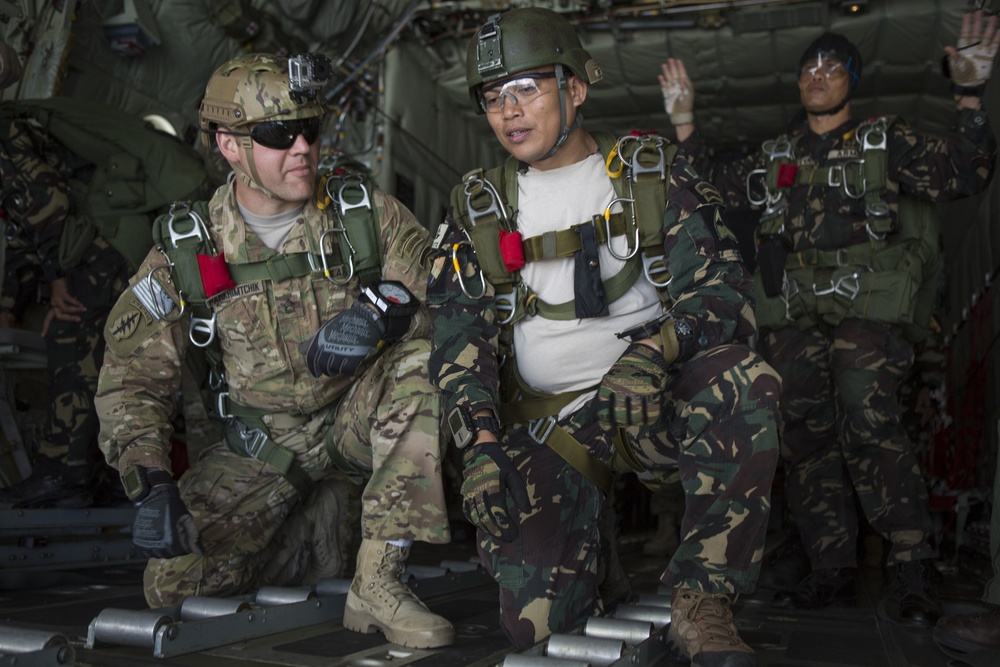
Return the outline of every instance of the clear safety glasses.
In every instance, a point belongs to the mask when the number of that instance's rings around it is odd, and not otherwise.
[[[817,75],[821,75],[827,79],[832,79],[839,78],[846,75],[847,71],[842,62],[838,59],[819,54],[817,58],[810,60],[803,64],[799,74],[800,80],[807,80]]]
[[[526,105],[544,93],[538,86],[538,80],[551,79],[556,77],[555,72],[525,74],[481,90],[480,95],[480,101],[485,113],[498,113],[502,111],[506,99],[516,105]]]
[[[220,132],[237,136],[249,136],[255,142],[267,148],[282,150],[290,148],[301,134],[308,144],[312,145],[317,141],[321,128],[322,121],[320,117],[285,121],[267,121],[259,123],[251,127],[249,132],[233,132],[226,130],[220,130]]]

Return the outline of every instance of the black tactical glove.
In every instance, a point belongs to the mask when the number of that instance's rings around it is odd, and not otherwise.
[[[487,442],[469,447],[463,455],[464,468],[462,489],[464,514],[472,524],[493,536],[509,543],[518,536],[518,528],[507,512],[508,496],[522,513],[528,513],[531,508],[526,486],[516,467],[497,442]]]
[[[660,418],[663,393],[667,382],[668,364],[660,352],[644,344],[631,343],[601,381],[596,399],[598,421],[605,432],[620,427],[652,425]]]
[[[195,522],[181,499],[177,485],[169,473],[161,468],[140,469],[140,474],[144,476],[147,494],[135,499],[136,514],[132,528],[132,538],[141,556],[155,558],[171,558],[191,553],[203,555],[203,549]]]
[[[359,301],[350,308],[340,313],[325,323],[308,343],[306,351],[308,369],[314,377],[344,375],[353,376],[367,357],[374,351],[378,350],[385,333],[385,324],[380,314]]]
[[[344,375],[354,376],[366,358],[371,354],[380,352],[384,345],[401,339],[409,329],[412,317],[420,307],[420,303],[403,284],[397,281],[382,280],[377,284],[363,288],[360,300],[349,309],[337,315],[323,325],[312,339],[303,346],[309,370],[314,377]]]

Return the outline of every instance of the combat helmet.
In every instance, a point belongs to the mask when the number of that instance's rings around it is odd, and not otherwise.
[[[580,125],[582,117],[579,113],[573,128],[567,127],[565,116],[565,69],[590,85],[599,82],[604,77],[601,68],[582,45],[579,36],[571,24],[557,12],[542,8],[528,7],[513,9],[490,16],[467,45],[466,72],[468,91],[478,113],[485,113],[480,97],[483,84],[507,78],[519,72],[554,64],[560,99],[560,108],[563,114],[560,138],[547,155],[553,154],[565,141],[571,131]]]
[[[235,131],[246,130],[247,125],[272,120],[288,121],[323,116],[326,112],[325,99],[317,92],[330,76],[329,60],[319,54],[306,54],[290,58],[269,54],[246,54],[230,60],[215,70],[208,82],[199,113],[199,121],[203,144],[207,147],[211,145],[211,137],[220,126]],[[238,174],[247,185],[261,190],[274,197],[262,184],[254,164],[251,137],[243,136],[241,142],[251,174]]]
[[[848,93],[842,102],[830,109],[820,112],[815,115],[823,115],[835,113],[844,107],[858,88],[862,71],[862,59],[858,48],[846,37],[837,33],[827,32],[816,39],[806,48],[800,58],[796,75],[800,76],[804,65],[812,59],[831,57],[835,58],[842,63],[849,77]]]
[[[566,67],[578,77],[593,85],[603,78],[600,66],[583,47],[574,28],[559,13],[543,8],[521,8],[490,16],[468,45],[466,64],[469,94],[481,114],[478,96],[478,86],[506,77],[518,72],[542,66],[560,64]]]

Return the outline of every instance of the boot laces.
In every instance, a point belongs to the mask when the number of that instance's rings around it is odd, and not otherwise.
[[[409,552],[409,547],[401,547],[386,543],[384,556],[377,570],[380,587],[384,591],[401,602],[405,599],[415,602],[421,606],[425,606],[421,600],[403,583],[402,579],[405,568],[405,561]]]
[[[897,566],[897,577],[903,594],[914,594],[926,598],[932,598],[934,588],[931,581],[931,574],[928,567],[921,561],[911,561]]]
[[[686,620],[693,622],[706,639],[706,643],[718,643],[738,645],[743,643],[735,629],[728,597],[724,595],[702,593],[692,591],[684,594],[694,597],[695,603],[685,613]]]

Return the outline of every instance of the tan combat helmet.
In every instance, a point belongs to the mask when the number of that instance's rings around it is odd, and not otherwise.
[[[207,147],[211,145],[210,136],[220,127],[239,132],[245,132],[251,124],[273,120],[289,121],[323,116],[326,112],[325,99],[317,93],[330,77],[332,71],[328,58],[319,54],[305,54],[289,58],[268,54],[249,54],[232,59],[217,69],[210,78],[200,107],[199,120],[203,144]],[[264,187],[257,172],[252,153],[252,139],[248,136],[240,136],[241,142],[251,174],[237,173],[247,186],[261,190],[271,197],[276,196]]]

